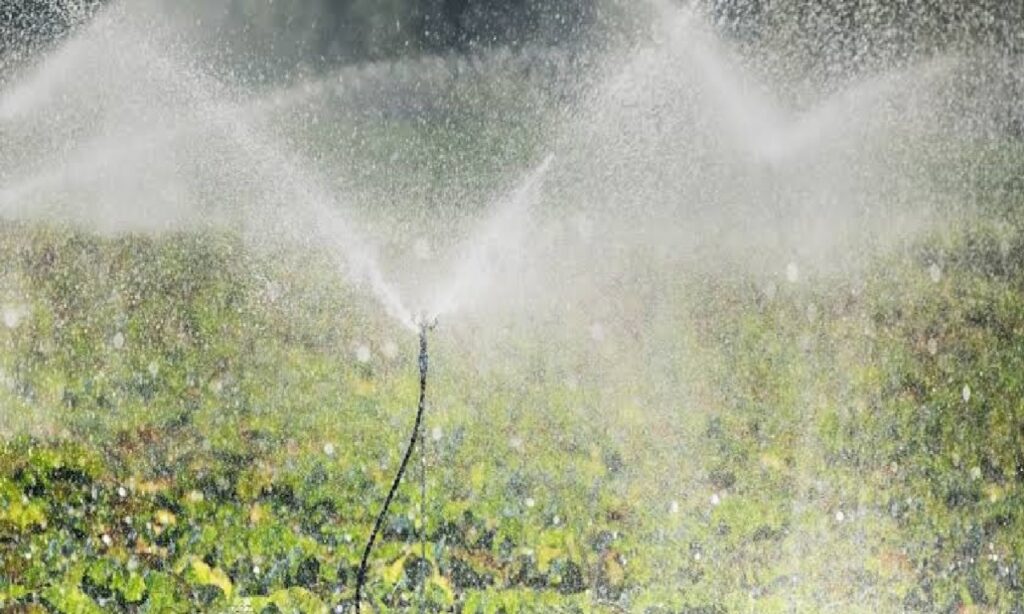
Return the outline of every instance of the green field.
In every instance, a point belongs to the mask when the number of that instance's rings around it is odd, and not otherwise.
[[[418,607],[420,578],[428,611],[523,612],[1021,611],[1024,604],[1024,191],[1010,173],[977,188],[984,204],[876,254],[857,275],[824,274],[767,283],[753,274],[707,275],[699,270],[657,272],[658,300],[631,299],[620,310],[645,311],[630,334],[611,334],[595,347],[559,337],[551,322],[496,338],[488,349],[447,337],[444,322],[434,334],[430,406],[427,417],[427,508],[419,507],[418,465],[413,467],[390,514],[370,567],[369,596],[380,609]],[[218,232],[105,238],[64,227],[5,223],[0,232],[4,255],[0,287],[8,298],[0,331],[0,607],[12,612],[191,611],[317,612],[352,602],[358,559],[407,439],[416,397],[415,340],[381,319],[373,305],[331,273],[326,259],[251,250],[241,238]],[[426,526],[426,562],[417,535]]]
[[[418,339],[397,321],[421,309],[441,320],[430,334],[430,375],[423,437],[372,552],[362,612],[693,614],[824,612],[1024,613],[1024,132],[1020,2],[949,2],[681,0],[267,0],[17,0],[0,9],[0,613],[353,613],[360,559],[410,436],[419,395]]]

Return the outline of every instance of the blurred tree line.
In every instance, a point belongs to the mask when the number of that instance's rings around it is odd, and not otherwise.
[[[209,25],[217,29],[222,38],[236,42],[233,52],[271,60],[285,67],[301,63],[313,69],[352,61],[375,60],[425,53],[466,52],[488,47],[507,46],[570,44],[580,39],[594,19],[594,8],[600,0],[274,0],[270,2],[254,2],[250,0],[222,0],[205,8]]]
[[[175,14],[195,17],[195,24],[233,46],[236,53],[257,52],[277,59],[331,64],[340,62],[379,59],[413,53],[472,50],[480,47],[567,43],[578,39],[595,17],[595,7],[604,0],[127,0],[133,2],[149,2]],[[27,51],[56,39],[111,0],[0,0],[0,55]]]
[[[123,0],[135,4],[150,3],[187,17],[238,56],[269,58],[282,64],[327,65],[421,53],[466,51],[495,46],[571,44],[580,40],[596,24],[607,24],[629,13],[642,12],[642,0]],[[784,50],[794,62],[825,70],[875,60],[891,61],[893,57],[924,50],[978,44],[1019,52],[1024,45],[1024,0],[699,0],[722,31],[742,44],[773,45]],[[57,38],[109,0],[0,0],[0,57],[25,53]],[[649,0],[654,3],[681,4],[688,0]]]
[[[531,42],[554,44],[577,37],[591,19],[594,0],[275,0],[266,6],[246,0],[228,0],[226,4],[230,22],[273,36],[295,34],[309,42],[308,52],[317,56],[340,58],[394,55],[410,49],[420,51],[462,50],[477,46],[516,45]],[[303,37],[302,32],[309,32],[313,36]]]

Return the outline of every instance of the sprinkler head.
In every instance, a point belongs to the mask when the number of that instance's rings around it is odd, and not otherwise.
[[[414,322],[419,329],[421,333],[424,333],[433,330],[437,325],[437,316],[429,316],[424,313],[420,313],[414,320]]]

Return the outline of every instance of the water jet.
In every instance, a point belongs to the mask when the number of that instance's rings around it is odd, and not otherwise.
[[[1011,330],[1019,329],[1020,215],[996,219],[971,207],[1012,194],[1021,172],[1003,182],[973,144],[1024,159],[1000,140],[1000,116],[1016,117],[1020,78],[992,91],[1002,77],[968,47],[921,49],[899,60],[807,79],[777,37],[734,41],[696,3],[650,0],[650,20],[627,39],[608,38],[566,63],[564,49],[420,53],[273,77],[225,61],[190,22],[164,18],[166,0],[112,1],[91,21],[0,84],[0,431],[40,434],[31,446],[48,450],[50,438],[77,439],[100,460],[72,482],[97,487],[84,516],[56,512],[80,507],[63,488],[39,488],[77,473],[24,464],[24,447],[0,441],[0,561],[16,589],[0,588],[0,607],[75,608],[61,599],[142,609],[229,610],[353,608],[416,608],[466,611],[815,609],[956,610],[958,594],[1010,611],[1016,598],[997,566],[1020,567],[1020,493],[1013,490],[1015,405],[999,388],[1016,386]],[[964,540],[940,527],[991,527],[987,567],[963,565]],[[445,373],[429,383],[429,342]],[[178,515],[173,532],[142,521]],[[174,13],[217,4],[183,0]],[[435,315],[444,319],[444,337],[431,337]],[[1008,306],[974,318],[993,299]],[[426,512],[427,453],[433,501]],[[1024,74],[1006,57],[1005,73]],[[977,492],[1005,502],[989,507]]]

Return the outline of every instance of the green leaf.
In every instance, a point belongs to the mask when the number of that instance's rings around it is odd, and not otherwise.
[[[116,575],[113,583],[113,587],[120,592],[126,602],[131,603],[136,603],[142,601],[146,593],[146,583],[142,576],[134,572],[130,572],[126,574],[122,573]]]
[[[189,612],[190,608],[184,598],[183,591],[179,590],[178,580],[173,576],[160,572],[149,572],[145,577],[147,592],[147,598],[140,611],[147,613],[162,614],[180,613],[184,614]]]
[[[83,592],[77,584],[63,583],[59,585],[52,586],[44,591],[43,596],[52,607],[63,614],[103,614],[104,610]]]
[[[283,614],[315,614],[328,612],[328,607],[315,595],[303,587],[292,587],[273,592],[268,597],[236,598],[227,609],[228,612],[239,611],[249,611],[244,608],[258,612],[270,605],[275,605]]]
[[[186,574],[186,578],[190,583],[210,586],[214,586],[220,589],[229,600],[232,596],[234,588],[230,579],[226,573],[218,568],[212,567],[207,564],[198,557],[194,556],[190,558]]]

